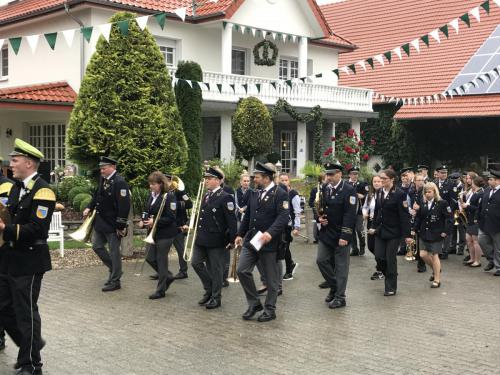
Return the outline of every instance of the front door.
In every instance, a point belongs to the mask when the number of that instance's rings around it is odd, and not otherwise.
[[[297,131],[293,130],[282,130],[280,137],[280,152],[282,168],[282,172],[288,173],[292,175],[296,175],[297,171]]]

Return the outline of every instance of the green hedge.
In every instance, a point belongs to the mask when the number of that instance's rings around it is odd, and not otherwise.
[[[73,203],[73,207],[78,210],[79,208],[80,210],[81,206],[82,201],[87,200],[88,198],[92,199],[92,197],[90,194],[86,193],[78,193],[74,198],[72,202]]]
[[[80,193],[84,193],[91,194],[90,187],[86,186],[75,186],[69,191],[68,196],[68,201],[72,202],[76,196],[77,195]]]

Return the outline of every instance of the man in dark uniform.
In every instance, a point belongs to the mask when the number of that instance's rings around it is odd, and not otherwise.
[[[242,219],[247,207],[247,203],[250,193],[252,190],[250,187],[250,176],[245,173],[240,178],[240,186],[236,189],[235,200],[236,207],[237,211],[237,218],[239,223],[241,223]]]
[[[325,300],[332,309],[346,306],[345,293],[349,269],[349,244],[353,239],[357,216],[358,200],[356,190],[349,184],[342,180],[342,173],[343,167],[338,163],[329,163],[324,166],[327,182],[322,187],[323,215],[318,216],[317,220],[321,225],[319,236],[317,263],[320,271],[330,287],[330,291]]]
[[[356,219],[355,232],[352,238],[352,249],[351,256],[361,256],[365,254],[365,244],[364,225],[364,221],[362,213],[362,205],[364,201],[365,195],[369,192],[369,187],[367,183],[359,180],[359,167],[354,166],[348,170],[349,178],[350,179],[346,182],[353,187],[357,195],[357,214]],[[358,245],[358,237],[359,239],[359,248]]]
[[[429,166],[427,165],[421,164],[417,166],[417,173],[421,174],[422,175],[424,179],[424,183],[430,182],[431,180],[428,174],[429,168]]]
[[[43,155],[39,150],[20,139],[16,139],[14,152],[10,153],[11,159],[10,165],[14,177],[20,182],[13,185],[7,203],[12,223],[6,224],[0,218],[0,234],[6,243],[2,248],[1,273],[8,276],[8,288],[3,282],[0,288],[0,321],[15,343],[19,345],[19,350],[16,367],[18,375],[37,374],[42,374],[40,351],[44,344],[41,335],[41,321],[37,304],[44,273],[51,269],[51,260],[47,241],[50,224],[56,201],[55,195],[47,183],[36,173]]]
[[[122,275],[122,264],[120,248],[121,239],[127,235],[128,217],[131,208],[130,193],[128,184],[117,172],[116,167],[117,161],[111,158],[103,156],[100,159],[99,165],[101,177],[97,191],[94,193],[93,198],[83,213],[84,218],[88,216],[91,210],[96,210],[93,226],[92,246],[94,251],[102,261],[109,268],[109,277],[102,290],[104,292],[114,291],[121,288],[120,279]],[[105,247],[108,242],[109,250],[109,254]]]
[[[466,229],[465,227],[466,223],[465,223],[460,216],[458,219],[458,225],[454,225],[450,230],[452,234],[449,253],[453,254],[462,255],[464,254]],[[464,189],[464,184],[461,178],[461,172],[455,172],[450,174],[449,178],[453,183],[455,187],[456,191],[457,199],[456,210],[460,209],[458,202],[461,196]]]
[[[410,204],[411,210],[410,209],[411,218],[411,222],[413,226],[418,211],[424,202],[423,192],[423,188],[425,184],[425,175],[419,172],[415,177],[414,184],[415,182],[415,189],[410,196]],[[417,261],[417,270],[419,273],[426,272],[426,264],[420,256],[418,234],[414,231],[412,235],[414,237],[415,241],[416,252],[415,257]]]
[[[452,211],[458,210],[458,190],[456,186],[452,180],[448,179],[448,168],[445,164],[436,168],[437,175],[437,179],[435,182],[438,187],[441,198],[447,201]],[[443,254],[440,254],[440,259],[448,259],[448,255],[450,251],[451,245],[452,235],[451,230],[449,234],[448,232],[444,242]]]
[[[229,274],[231,255],[229,251],[224,253],[224,257],[225,255],[224,264],[224,269],[223,282],[222,286],[228,288],[229,284],[228,280]],[[233,203],[236,208],[235,202],[235,198],[236,194],[234,189],[230,186],[226,184],[225,185],[224,178],[221,182],[221,188],[228,194],[232,197],[233,201]],[[235,211],[235,215],[236,215],[237,211],[235,207],[234,213]]]
[[[221,292],[224,274],[224,269],[226,254],[230,252],[230,247],[236,235],[237,227],[237,222],[233,197],[224,191],[221,186],[221,181],[224,176],[221,170],[216,167],[208,167],[204,174],[205,182],[208,192],[204,195],[199,216],[197,232],[192,260],[192,266],[202,282],[205,293],[198,303],[209,309],[214,309],[221,306]]]
[[[415,186],[414,182],[412,178],[413,172],[413,167],[405,167],[400,170],[400,182],[398,186],[405,194],[406,199],[408,208],[412,208],[411,198],[415,193]],[[398,256],[403,256],[407,254],[406,247],[407,249],[406,243],[404,238],[402,238],[400,244],[399,249],[397,253]]]
[[[257,162],[254,171],[254,182],[258,190],[251,192],[248,202],[247,211],[236,236],[235,245],[243,246],[240,256],[237,272],[241,285],[245,293],[249,307],[242,317],[245,320],[249,320],[259,311],[265,310],[258,318],[258,322],[266,322],[276,318],[275,311],[279,285],[279,262],[277,262],[277,252],[283,241],[282,236],[289,219],[289,204],[287,192],[275,185],[274,180],[276,170],[273,164]],[[267,293],[264,308],[260,302],[252,273],[257,262],[261,263],[264,278],[266,281]]]

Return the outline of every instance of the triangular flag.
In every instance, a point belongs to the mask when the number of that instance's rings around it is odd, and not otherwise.
[[[439,44],[440,42],[439,31],[440,30],[436,29],[432,31],[428,34],[431,35]]]
[[[244,34],[245,34],[246,28],[245,26],[241,26],[241,33]]]
[[[166,14],[162,12],[162,13],[155,14],[154,16],[161,29],[163,30],[165,25],[166,15]]]
[[[260,94],[261,88],[261,84],[260,83],[256,83],[255,85],[259,94]]]
[[[287,34],[282,34],[282,38],[284,43],[285,43],[287,38]]]
[[[349,71],[348,67],[346,66],[344,66],[339,69],[348,75],[350,74]]]
[[[221,93],[222,89],[222,84],[216,84],[217,90],[218,88],[219,93]]]
[[[13,50],[15,54],[16,55],[17,55],[20,48],[21,43],[22,39],[22,37],[12,37],[14,38],[9,38],[9,41]]]
[[[449,22],[449,23],[454,29],[457,35],[459,32],[459,22],[458,18],[457,18]]]
[[[467,24],[468,27],[470,27],[470,19],[468,13],[466,13],[461,16],[460,17],[460,18],[463,22]]]
[[[357,62],[358,65],[362,67],[365,72],[366,70],[366,66],[365,61],[361,60]]]
[[[85,40],[89,43],[90,43],[91,35],[92,37],[93,27],[91,26],[87,26],[89,27],[85,27],[81,28],[81,33],[82,33]]]
[[[256,35],[256,29],[255,28],[251,28],[251,32],[254,38]]]
[[[321,73],[319,73],[314,76],[317,78],[322,78],[323,74]]]
[[[295,44],[297,36],[296,35],[292,35],[292,40]]]
[[[205,82],[202,84],[206,85],[207,91],[211,91],[211,88],[210,83]]]
[[[429,46],[429,37],[428,35],[424,35],[420,38],[424,43],[424,45],[425,43],[428,48]]]
[[[174,12],[178,17],[182,19],[183,23],[185,21],[187,9],[186,7],[182,7],[182,8],[175,9]]]
[[[402,59],[402,55],[401,48],[399,47],[394,48],[393,50],[400,60]]]
[[[71,48],[73,43],[74,37],[76,30],[77,29],[69,29],[71,30],[66,30],[62,31],[64,38],[69,47]]]
[[[109,39],[112,25],[111,23],[107,23],[105,24],[99,25],[99,28],[102,36],[109,42]]]
[[[147,15],[145,16],[138,17],[137,16],[136,21],[138,25],[141,30],[144,30],[146,26],[149,19],[149,16]]]
[[[285,82],[292,90],[293,88],[293,82],[290,80],[286,80]]]
[[[193,85],[191,80],[183,80],[191,87],[189,88],[193,88]]]
[[[230,88],[234,91],[232,92],[235,92],[235,84],[229,84]]]
[[[374,68],[374,63],[373,58],[370,58],[366,59],[366,61],[370,66],[373,70]]]
[[[352,64],[347,67],[350,69],[355,75],[356,73],[355,64]]]
[[[439,102],[439,97],[436,93],[435,95],[434,93],[433,98],[435,102]]]
[[[308,77],[302,77],[299,79],[303,82],[301,83],[305,83],[305,82],[307,78]]]
[[[473,79],[471,82],[474,87],[477,88],[478,86],[478,84],[477,79]]]
[[[26,38],[30,47],[32,51],[32,53],[34,53],[38,44],[39,39],[40,35],[36,34],[38,35],[34,35],[26,36]]]
[[[402,48],[408,57],[410,56],[410,45],[411,44],[407,43],[403,45],[402,44]],[[417,41],[418,43],[418,40]]]
[[[390,64],[392,59],[392,55],[391,51],[388,51],[384,53],[384,55],[388,61]]]
[[[0,38],[0,50],[2,48],[4,43],[5,39]]]
[[[339,69],[336,69],[332,70],[333,73],[337,75],[338,78],[340,78],[340,76]]]
[[[276,40],[276,37],[277,33],[276,32],[272,32],[271,34],[273,38],[273,40]]]
[[[383,58],[383,56],[381,55],[377,55],[373,57],[383,66],[385,65]]]
[[[474,16],[474,18],[478,21],[476,22],[480,22],[480,12],[479,7],[476,7],[470,10],[470,14]]]
[[[270,82],[271,86],[276,90],[277,90],[277,83],[275,82]]]
[[[44,34],[46,40],[52,50],[56,49],[55,48],[57,37],[57,32],[52,32],[54,33],[50,33]],[[3,42],[3,40],[1,40],[0,47],[2,46]]]
[[[446,36],[447,40],[449,36],[448,25],[445,25],[439,28],[439,30]]]
[[[121,34],[126,37],[127,35],[128,37],[129,27],[129,20],[122,20],[117,22],[117,25],[119,29]]]
[[[490,8],[489,0],[488,0],[484,2],[480,5],[485,11],[489,16]]]
[[[226,29],[226,27],[228,23],[229,22],[223,21],[222,25],[223,23],[223,29]]]
[[[245,91],[245,93],[248,93],[248,84],[243,84],[241,85]]]

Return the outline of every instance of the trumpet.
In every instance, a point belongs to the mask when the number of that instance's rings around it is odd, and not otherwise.
[[[459,226],[462,222],[465,226],[466,225],[468,224],[468,220],[466,215],[465,214],[462,210],[455,210],[453,216],[454,221],[453,225],[455,226]]]
[[[197,232],[199,216],[199,212],[201,208],[204,186],[204,180],[201,180],[198,189],[196,199],[191,210],[191,214],[185,242],[183,257],[186,262],[191,261]]]
[[[237,247],[234,247],[233,257],[231,265],[230,273],[228,279],[229,282],[235,282],[233,283],[239,282],[236,270],[237,270],[237,265],[239,261],[240,251],[241,253],[241,247],[239,246],[235,246]]]
[[[91,239],[91,236],[93,227],[93,223],[95,218],[96,210],[93,210],[91,214],[87,216],[87,217],[79,228],[74,232],[70,234],[70,237],[78,241],[84,242],[85,243],[89,243]]]
[[[416,234],[412,235],[412,241],[411,243],[406,245],[406,251],[405,260],[410,261],[414,261],[416,258],[416,251],[417,253],[416,244]]]

